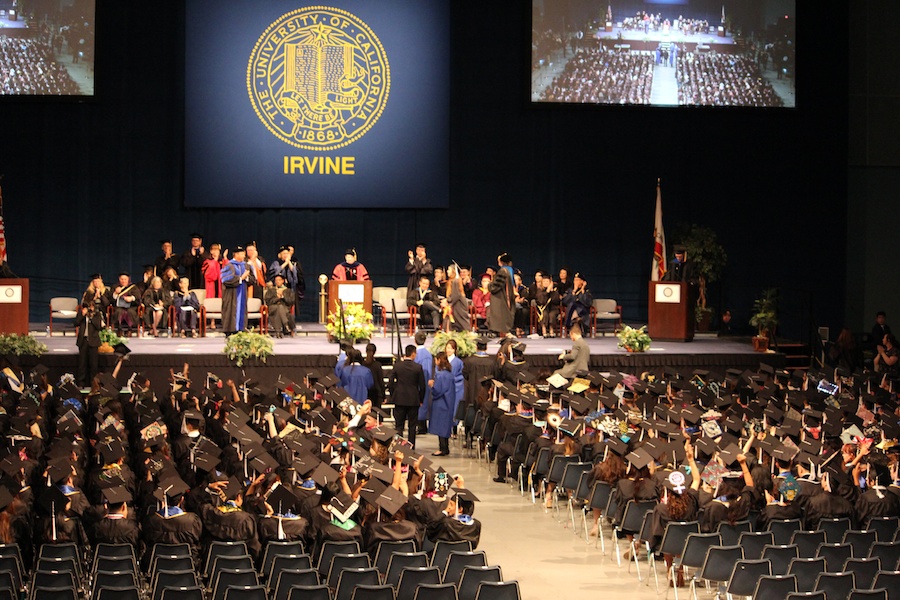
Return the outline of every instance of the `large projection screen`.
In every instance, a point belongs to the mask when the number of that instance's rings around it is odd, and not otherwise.
[[[333,2],[326,6],[278,0],[249,3],[239,0],[224,0],[214,3],[192,0],[186,3],[185,112],[185,204],[189,207],[285,207],[346,208],[447,207],[449,195],[449,1],[431,0],[425,3],[394,0]]]

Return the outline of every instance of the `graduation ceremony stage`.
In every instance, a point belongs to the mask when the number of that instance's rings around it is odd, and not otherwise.
[[[328,341],[323,326],[316,323],[300,323],[295,338],[272,339],[275,353],[264,363],[256,361],[239,368],[223,354],[225,337],[218,331],[204,338],[128,338],[127,345],[131,351],[128,361],[124,364],[120,378],[129,376],[132,371],[140,371],[150,377],[154,388],[165,386],[169,376],[169,368],[180,372],[185,362],[189,363],[192,375],[201,376],[209,371],[225,380],[229,379],[240,382],[250,379],[264,386],[273,384],[280,375],[295,379],[302,378],[306,372],[333,369],[338,351],[338,344]],[[617,347],[617,338],[612,334],[602,337],[585,338],[591,350],[590,369],[602,371],[618,370],[638,374],[645,370],[667,366],[685,370],[704,369],[721,373],[730,368],[756,371],[762,362],[781,369],[785,364],[785,354],[776,352],[758,353],[753,351],[749,339],[737,337],[721,338],[711,334],[697,334],[692,342],[672,342],[654,341],[649,351],[642,353],[629,353]],[[64,335],[57,329],[51,337],[39,332],[33,335],[48,346],[48,352],[37,361],[49,367],[51,381],[56,381],[64,373],[76,373],[78,351],[71,329]],[[525,356],[530,367],[537,375],[542,370],[553,370],[561,366],[558,355],[572,347],[569,338],[534,339],[522,338],[527,345]],[[377,345],[377,358],[384,364],[390,364],[390,355],[397,350],[397,337],[383,336],[379,330],[371,341]],[[117,358],[110,354],[100,354],[100,370],[110,372]],[[499,346],[500,338],[490,339],[488,353],[495,354]],[[411,337],[401,336],[401,347],[414,343]],[[357,348],[364,352],[365,344],[357,344]],[[430,336],[425,346],[430,346],[433,340]],[[32,330],[41,331],[36,323]]]

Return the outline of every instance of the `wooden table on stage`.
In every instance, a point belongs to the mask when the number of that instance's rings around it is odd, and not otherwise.
[[[0,333],[27,335],[29,331],[29,279],[2,279],[0,283]]]
[[[358,303],[363,304],[366,312],[372,313],[372,281],[349,281],[329,280],[327,289],[328,297],[328,312],[334,311],[338,299],[344,303]]]
[[[669,341],[691,341],[694,336],[695,323],[694,310],[690,285],[684,282],[669,282],[651,281],[649,287],[648,310],[648,334],[652,340]]]

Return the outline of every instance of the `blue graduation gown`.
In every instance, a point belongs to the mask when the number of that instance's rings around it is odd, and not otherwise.
[[[431,415],[428,421],[428,429],[429,433],[448,439],[452,434],[455,397],[456,393],[453,375],[450,371],[438,370],[434,376],[434,385],[432,390],[431,407]]]
[[[246,263],[240,261],[232,260],[224,265],[221,270],[221,281],[223,285],[222,296],[222,323],[223,331],[230,332],[243,331],[247,325],[247,313],[248,285],[252,276],[243,282],[240,278],[247,269]]]
[[[418,348],[416,353],[415,362],[422,366],[426,383],[433,378],[433,357],[428,349],[423,346]],[[426,391],[419,409],[418,418],[419,421],[426,421],[430,418],[431,408],[432,389],[426,386]]]
[[[375,385],[371,370],[366,366],[358,364],[346,364],[341,368],[340,375],[341,385],[353,399],[360,403],[364,403],[368,396],[368,390]]]
[[[465,390],[465,381],[463,373],[464,363],[462,359],[454,356],[452,360],[450,360],[451,370],[454,380],[454,388],[455,396],[453,406],[453,410],[451,414],[455,417],[459,403],[463,401]]]

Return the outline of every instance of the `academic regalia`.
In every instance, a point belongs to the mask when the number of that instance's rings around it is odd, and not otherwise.
[[[481,381],[484,377],[495,376],[496,366],[496,359],[485,352],[481,351],[464,359],[463,374],[465,380],[464,401],[467,406],[475,406],[477,398],[482,386]]]
[[[758,527],[755,531],[767,531],[770,523],[775,520],[786,520],[801,519],[802,515],[801,507],[794,502],[790,502],[785,505],[781,505],[776,503],[766,505],[760,513],[757,522]]]
[[[562,299],[562,305],[566,307],[565,323],[566,327],[570,327],[576,320],[581,322],[583,331],[586,333],[590,323],[590,309],[592,305],[592,296],[588,290],[584,289],[577,292],[570,290]]]
[[[253,297],[262,300],[264,296],[266,277],[266,265],[259,256],[252,261],[248,258],[246,264],[251,271],[253,281],[249,282],[248,297]]]
[[[810,497],[806,503],[805,508],[805,530],[816,530],[821,520],[827,518],[849,518],[852,522],[855,518],[855,513],[853,505],[849,500],[836,493],[825,492]]]
[[[458,285],[451,283],[449,287],[450,288],[446,299],[450,309],[450,313],[445,322],[452,331],[469,331],[471,326],[468,300]]]
[[[318,553],[324,541],[354,541],[362,545],[362,528],[351,519],[339,526],[339,520],[321,506],[312,510],[310,524],[310,537],[315,543],[314,553]]]
[[[373,385],[368,392],[368,399],[372,401],[373,406],[380,407],[383,402],[386,395],[385,391],[384,374],[382,364],[373,358],[372,362],[364,362],[363,364],[371,371],[373,379]]]
[[[886,487],[881,486],[869,489],[861,494],[855,505],[856,517],[856,522],[862,526],[868,522],[868,520],[874,517],[900,517],[900,498],[888,491]]]
[[[206,298],[221,298],[221,261],[211,258],[207,258],[203,263],[202,268],[204,281],[204,285],[206,292]]]
[[[153,512],[144,520],[142,530],[145,543],[148,548],[158,543],[174,544],[179,543],[188,543],[195,561],[199,558],[200,541],[203,530],[203,525],[199,516],[194,513],[185,512],[177,507],[168,507],[168,512],[162,511]]]
[[[74,322],[77,332],[76,344],[79,349],[78,370],[77,382],[82,386],[89,387],[94,376],[98,371],[98,349],[101,344],[99,334],[104,325],[102,315],[97,309],[89,310],[88,315],[83,315],[79,307]]]
[[[423,276],[431,277],[434,273],[434,269],[430,259],[426,257],[424,260],[421,260],[415,255],[412,260],[406,260],[405,269],[409,276],[408,285],[408,293],[418,287],[420,278]]]
[[[260,517],[257,522],[257,529],[260,545],[264,547],[271,541],[295,541],[300,540],[306,542],[309,531],[309,524],[308,520],[298,515],[284,516],[280,517],[276,515]]]
[[[143,296],[144,312],[144,320],[147,327],[153,327],[153,316],[155,312],[160,312],[153,308],[162,302],[162,307],[161,311],[162,315],[157,328],[166,328],[168,325],[168,308],[172,302],[171,292],[164,286],[158,290],[150,288],[145,291]]]
[[[181,255],[180,262],[181,266],[184,270],[184,275],[189,278],[191,289],[203,288],[205,283],[203,272],[203,266],[208,256],[205,252],[201,253],[199,248],[195,248],[191,247]]]
[[[717,500],[713,500],[704,506],[704,510],[701,512],[699,520],[702,533],[716,532],[719,523],[728,521],[729,506]],[[754,503],[759,496],[759,492],[753,486],[745,486],[740,495],[741,510],[734,520],[741,520],[747,517]]]
[[[673,520],[670,515],[667,504],[660,502],[655,505],[651,517],[651,533],[653,537],[661,539],[669,522]],[[682,497],[686,504],[685,514],[676,520],[682,522],[696,520],[699,513],[699,497],[697,491],[690,488],[684,490]],[[673,493],[668,491],[670,499]]]
[[[514,283],[512,269],[508,267],[500,267],[489,285],[491,301],[487,309],[487,325],[490,330],[504,335],[512,329],[514,321],[515,304],[513,300],[514,292]]]
[[[191,331],[197,329],[198,325],[200,305],[199,300],[193,291],[189,291],[186,295],[176,291],[173,298],[173,303],[175,310],[175,318],[178,330],[182,332],[186,330]],[[189,307],[194,310],[183,310],[182,307]]]
[[[155,260],[155,274],[162,277],[168,267],[174,268],[177,273],[180,265],[180,257],[174,254],[168,258],[165,258],[162,254]]]
[[[465,394],[465,381],[463,373],[464,367],[464,361],[455,355],[449,360],[453,377],[454,385],[454,395],[452,416],[453,414],[454,418],[457,413],[459,404],[463,402]]]
[[[333,267],[332,280],[345,281],[366,281],[371,279],[366,268],[363,264],[357,261],[350,263],[345,261]]]
[[[429,350],[424,346],[419,346],[416,351],[416,355],[414,361],[422,367],[426,383],[432,379],[434,371],[434,361],[433,356]],[[426,390],[421,402],[418,413],[418,422],[423,423],[430,418],[431,407],[432,389],[426,385]]]
[[[374,386],[374,380],[371,370],[367,367],[358,363],[352,363],[350,364],[345,364],[341,367],[340,374],[341,385],[351,397],[358,402],[363,404],[368,396],[368,390]]]
[[[265,297],[265,303],[268,309],[268,320],[273,329],[276,334],[291,333],[294,331],[294,319],[290,312],[291,307],[295,304],[295,297],[294,292],[286,286],[281,287],[282,297],[278,297],[278,288],[272,287],[266,288]]]
[[[296,293],[298,298],[302,298],[302,294],[298,287],[299,280],[302,273],[298,273],[299,266],[293,262],[289,262],[288,266],[283,266],[282,261],[276,259],[270,265],[267,274],[267,281],[274,281],[274,277],[277,275],[284,277],[287,287]]]
[[[434,385],[432,389],[431,416],[428,420],[428,432],[443,438],[449,438],[452,434],[455,409],[455,403],[456,391],[453,374],[449,371],[439,369],[434,376]]]
[[[472,305],[475,311],[476,318],[485,319],[487,318],[487,313],[491,300],[490,292],[477,287],[472,294]]]
[[[529,370],[527,363],[524,359],[520,361],[506,360],[500,368],[500,377],[503,382],[516,386],[519,380],[519,376]]]
[[[244,330],[247,325],[247,316],[248,286],[255,281],[252,274],[246,279],[242,280],[241,277],[248,268],[247,264],[241,261],[230,260],[222,267],[221,280],[223,285],[222,296],[222,326],[225,333],[230,333]]]
[[[137,522],[130,512],[127,518],[118,518],[118,515],[106,515],[90,527],[89,534],[92,544],[106,543],[111,544],[130,544],[137,550],[140,544],[140,530]]]
[[[395,521],[377,521],[366,524],[363,528],[363,551],[374,557],[379,544],[384,541],[391,542],[411,540],[415,540],[418,548],[422,547],[423,538],[415,523],[406,519]]]
[[[472,518],[470,522],[463,522],[449,516],[445,516],[432,523],[427,528],[427,535],[428,539],[434,542],[441,541],[469,541],[473,549],[477,548],[480,540],[481,524],[479,520]]]
[[[141,303],[142,293],[135,284],[130,283],[119,290],[119,286],[115,289],[119,292],[109,289],[109,303],[114,306],[114,315],[112,324],[118,332],[125,328],[136,330],[138,327],[138,308]],[[125,300],[126,296],[134,297],[132,301]]]
[[[251,555],[254,559],[259,556],[261,548],[257,535],[256,520],[251,514],[239,508],[227,506],[214,507],[211,503],[203,503],[200,508],[200,518],[206,535],[214,541],[224,541],[245,542]]]

